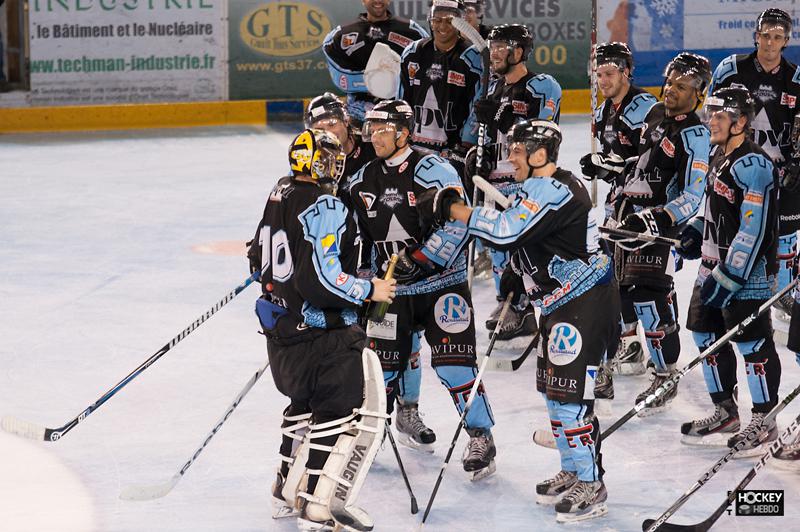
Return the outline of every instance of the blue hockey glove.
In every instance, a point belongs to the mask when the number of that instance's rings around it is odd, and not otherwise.
[[[719,264],[714,269],[702,285],[700,294],[703,304],[716,308],[723,308],[729,304],[734,294],[740,290],[746,281],[728,272],[724,264]]]
[[[693,219],[679,232],[678,237],[680,244],[675,247],[675,251],[682,257],[688,260],[694,260],[701,257],[701,250],[703,238],[703,233],[704,221],[702,217],[698,217]]]

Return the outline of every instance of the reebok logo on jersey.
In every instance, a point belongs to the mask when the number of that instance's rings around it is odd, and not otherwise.
[[[674,158],[675,152],[675,147],[673,143],[667,138],[663,138],[660,144],[660,147],[665,154],[670,158]]]
[[[336,236],[333,234],[328,234],[321,239],[320,242],[323,248],[323,252],[324,256],[328,256],[338,254],[338,247],[336,244]]]
[[[394,32],[390,32],[388,37],[388,41],[398,45],[403,48],[407,47],[413,40],[400,34]]]
[[[784,92],[784,93],[781,94],[781,105],[785,105],[791,108],[794,108],[796,103],[796,96],[791,95]]]
[[[462,87],[466,87],[466,82],[465,75],[461,73],[454,71],[449,71],[447,78],[447,83]]]

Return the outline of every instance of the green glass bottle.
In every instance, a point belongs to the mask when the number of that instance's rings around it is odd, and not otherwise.
[[[371,301],[368,306],[366,315],[368,320],[377,323],[382,322],[390,305],[390,302],[379,302]],[[386,272],[383,279],[388,281],[393,278],[394,271],[398,258],[397,254],[393,254],[390,259]]]

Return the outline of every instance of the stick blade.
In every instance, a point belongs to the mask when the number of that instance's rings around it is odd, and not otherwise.
[[[121,491],[119,497],[121,500],[134,501],[146,501],[161,498],[167,495],[175,486],[180,478],[180,474],[174,476],[168,481],[162,484],[150,485],[132,485],[124,487]]]
[[[4,431],[24,438],[41,441],[45,441],[45,427],[37,424],[22,420],[13,416],[4,416],[0,421],[0,426]]]
[[[704,526],[705,523],[685,525],[675,524],[666,522],[659,526],[657,530],[661,532],[702,532],[708,530],[708,527]],[[646,519],[642,524],[642,530],[645,532],[657,521],[653,519]]]

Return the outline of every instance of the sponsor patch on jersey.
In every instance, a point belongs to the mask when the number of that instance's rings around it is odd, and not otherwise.
[[[368,337],[389,340],[397,340],[397,314],[386,312],[383,322],[377,323],[368,319],[366,333]],[[374,345],[370,347],[374,349]]]
[[[403,48],[407,47],[413,41],[409,38],[402,35],[394,32],[390,32],[388,36],[388,41],[398,45]]]
[[[357,50],[365,45],[364,41],[359,42],[359,36],[358,32],[350,32],[352,33],[343,34],[340,40],[340,46],[343,51],[349,56]]]
[[[341,286],[343,285],[347,282],[350,277],[349,275],[343,272],[341,272],[337,277],[335,281],[336,286]]]
[[[706,162],[702,161],[696,161],[692,163],[691,168],[695,170],[699,170],[703,172],[703,173],[707,173],[708,171],[708,165]]]
[[[346,91],[348,87],[348,83],[347,78],[343,73],[339,78],[339,87],[344,90]]]
[[[434,317],[437,324],[443,331],[453,334],[465,331],[469,326],[471,322],[471,310],[465,299],[457,293],[448,293],[441,296],[436,302],[434,306]]]
[[[403,201],[402,195],[399,193],[397,188],[387,188],[385,192],[380,196],[380,202],[392,209],[393,209],[402,203]]]
[[[403,173],[407,168],[409,163],[407,162],[409,161],[404,161],[400,166],[398,169],[398,173]]]
[[[555,113],[556,109],[556,105],[554,100],[552,99],[548,99],[545,103],[545,107]]]
[[[523,199],[521,203],[522,206],[529,211],[534,214],[538,213],[540,209],[540,205],[536,201],[532,201],[527,199]]]
[[[437,63],[433,63],[426,72],[428,79],[432,81],[437,81],[443,77],[443,68],[441,64]]]
[[[333,234],[328,234],[321,239],[320,242],[322,246],[324,256],[328,256],[338,254],[338,247],[336,243],[336,236]]]
[[[598,366],[587,366],[586,371],[586,377],[584,383],[584,389],[583,400],[595,400],[594,390],[595,386],[595,381],[597,376],[598,370]]]
[[[415,62],[409,62],[407,66],[407,69],[409,77],[413,79],[416,75],[419,70],[419,64]]]
[[[715,179],[714,182],[713,189],[715,193],[725,198],[729,203],[734,204],[735,202],[735,195],[733,190],[725,184],[719,179]]]
[[[447,83],[462,87],[466,87],[466,79],[464,74],[452,70],[448,72]]]
[[[416,202],[415,195],[413,191],[408,191],[407,194],[408,202],[409,206],[416,206]]]
[[[375,201],[376,197],[374,194],[365,192],[359,192],[359,195],[363,202],[367,210],[371,210]]]
[[[796,96],[791,95],[784,92],[781,95],[781,105],[785,105],[791,108],[794,108],[796,103]]]
[[[669,157],[674,158],[675,152],[675,147],[673,143],[667,138],[663,138],[660,144],[660,147],[665,154]]]
[[[582,347],[582,337],[579,330],[572,324],[564,322],[559,322],[552,327],[547,347],[548,351],[548,358],[550,363],[557,366],[564,366],[569,364],[576,360],[580,354]]]
[[[744,201],[747,202],[753,203],[758,205],[762,205],[765,197],[761,194],[756,192],[748,192],[744,197]]]
[[[513,113],[527,116],[528,112],[528,105],[526,102],[518,100],[512,100]]]

